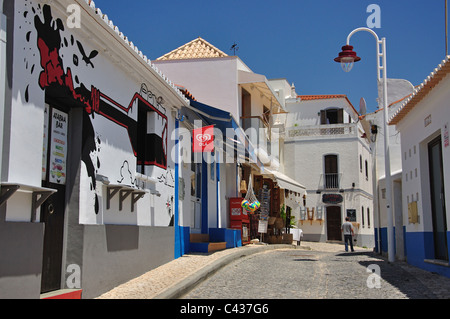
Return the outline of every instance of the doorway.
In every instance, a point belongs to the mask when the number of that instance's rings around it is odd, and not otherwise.
[[[342,222],[341,215],[341,207],[339,206],[328,206],[327,208],[326,206],[327,222],[327,240],[330,241],[342,241],[341,226]]]
[[[446,216],[444,183],[443,172],[442,149],[441,136],[440,136],[428,143],[429,167],[432,214],[433,232],[434,241],[435,259],[448,260],[447,233],[447,227]]]
[[[65,215],[66,195],[66,175],[68,148],[68,128],[69,118],[68,113],[47,104],[45,110],[43,145],[42,180],[42,187],[50,188],[58,190],[41,206],[41,212],[40,221],[45,224],[43,251],[43,258],[41,282],[41,293],[57,290],[61,288],[62,263],[63,251],[63,236]]]

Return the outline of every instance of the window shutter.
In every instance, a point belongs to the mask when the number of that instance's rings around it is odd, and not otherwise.
[[[320,113],[321,119],[321,123],[319,124],[323,125],[327,124],[326,117],[326,112],[325,110],[321,110]]]
[[[337,123],[339,124],[343,123],[343,109],[338,109],[338,114]]]

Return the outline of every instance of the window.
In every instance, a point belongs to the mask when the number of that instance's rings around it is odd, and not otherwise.
[[[327,189],[338,189],[339,187],[338,161],[338,156],[336,155],[325,155],[327,156],[324,156],[325,175],[324,173],[325,179],[324,177],[325,187]]]
[[[365,172],[366,180],[368,180],[368,162],[369,161],[365,160]]]
[[[362,206],[362,215],[361,213],[362,221],[362,227],[365,227],[364,210],[364,206]]]
[[[369,229],[370,227],[370,210],[371,209],[367,208],[367,223]]]
[[[332,124],[342,124],[343,122],[343,109],[331,108],[333,109],[322,110],[321,113],[321,125]]]
[[[146,101],[140,98],[138,102],[137,139],[137,148],[136,152],[137,164],[137,171],[140,173],[145,174],[145,166],[154,165],[166,169],[167,167],[167,117]]]
[[[356,209],[347,209],[347,217],[348,217],[350,222],[355,222],[357,221],[356,214]]]
[[[363,167],[362,160],[362,156],[361,154],[359,159],[360,161],[360,171],[362,174]]]

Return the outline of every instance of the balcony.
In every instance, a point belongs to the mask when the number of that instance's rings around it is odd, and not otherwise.
[[[318,189],[327,190],[336,190],[340,189],[342,174],[343,173],[327,173],[325,174],[321,174],[319,185]]]
[[[302,126],[296,127],[291,127],[286,130],[288,139],[306,139],[317,138],[321,139],[357,137],[357,131],[358,131],[356,122],[349,124],[339,124],[317,125]]]
[[[259,116],[244,116],[240,118],[242,122],[242,127],[249,139],[253,146],[257,149],[258,153],[262,152],[266,154],[265,155],[270,157],[271,153],[271,132],[269,124],[263,117]]]

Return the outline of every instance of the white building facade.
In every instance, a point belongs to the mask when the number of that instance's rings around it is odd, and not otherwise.
[[[284,175],[282,166],[283,146],[283,140],[284,122],[278,115],[284,112],[284,96],[275,91],[271,83],[264,75],[255,73],[237,56],[230,56],[200,37],[164,55],[152,62],[171,79],[188,90],[197,101],[198,108],[192,111],[201,111],[202,104],[218,110],[222,113],[227,113],[240,127],[250,147],[246,150],[253,154],[241,153],[241,159],[229,154],[225,155],[231,158],[231,162],[224,158],[226,163],[220,165],[220,171],[221,177],[219,203],[211,206],[208,195],[208,211],[204,205],[201,215],[203,220],[208,220],[208,226],[201,229],[201,233],[207,233],[209,229],[220,226],[226,228],[231,226],[229,199],[239,197],[248,190],[241,187],[244,183],[248,185],[251,178],[256,195],[264,183],[271,188],[272,193],[277,192],[275,203],[271,201],[270,214],[279,215],[283,203],[278,196],[280,189],[295,190],[298,199],[304,192],[303,186]],[[227,137],[227,143],[233,144],[238,148],[242,148],[244,144],[241,136],[228,136],[224,130],[222,134]],[[183,204],[184,209],[182,213],[187,215],[194,213],[190,204]],[[190,228],[189,233],[198,231],[186,222],[183,227]],[[213,120],[217,115],[209,116],[202,113]],[[184,169],[188,172],[189,166],[185,165]]]
[[[374,248],[373,200],[372,191],[372,152],[363,127],[359,120],[359,115],[345,95],[303,95],[286,101],[287,116],[285,144],[284,152],[291,155],[284,157],[285,173],[305,185],[307,192],[302,204],[298,207],[300,218],[298,227],[302,229],[305,240],[318,241],[342,241],[341,226],[347,216],[354,225],[356,245]]]
[[[0,81],[4,95],[2,131],[0,230],[0,298],[39,298],[44,294],[68,288],[76,290],[86,298],[92,298],[175,258],[177,230],[176,183],[178,175],[173,151],[177,140],[170,134],[176,127],[178,110],[190,103],[175,86],[154,69],[150,61],[91,1],[68,1],[3,0],[2,22],[6,22],[6,45],[1,55],[3,65],[7,66],[7,77]],[[73,26],[67,12],[69,4],[79,11],[79,27]]]
[[[390,118],[389,125],[394,125],[401,134],[402,181],[403,187],[402,205],[403,209],[403,222],[405,226],[405,249],[407,262],[415,266],[449,277],[449,223],[450,217],[448,205],[450,201],[450,173],[447,162],[450,158],[449,124],[450,120],[449,94],[450,79],[448,75],[450,70],[449,57],[447,57],[397,110]]]

